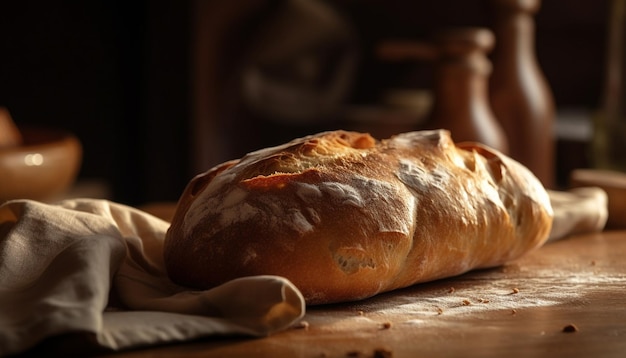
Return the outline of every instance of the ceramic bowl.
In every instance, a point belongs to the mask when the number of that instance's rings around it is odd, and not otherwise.
[[[0,148],[0,203],[12,199],[29,199],[45,201],[59,197],[74,183],[78,174],[82,160],[82,148],[79,140],[70,133],[58,130],[41,128],[23,128],[21,132],[23,141],[21,145]]]

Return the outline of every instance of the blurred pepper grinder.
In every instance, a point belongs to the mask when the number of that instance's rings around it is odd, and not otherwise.
[[[609,11],[609,22],[606,73],[602,107],[596,116],[594,126],[594,133],[592,146],[593,150],[593,165],[599,169],[614,170],[626,172],[626,0],[611,0]]]
[[[535,30],[534,15],[540,8],[541,0],[492,0],[496,14],[493,28],[496,38],[496,43],[493,55],[494,70],[490,82],[490,103],[495,116],[501,124],[509,142],[510,156],[524,164],[549,188],[554,186],[555,168],[555,141],[553,128],[555,117],[554,100],[551,90],[537,61],[535,51]]]
[[[488,79],[492,71],[492,67],[487,55],[494,45],[494,34],[487,28],[453,28],[438,33],[434,41],[438,54],[435,65],[434,102],[429,123],[430,127],[444,128],[449,130],[455,142],[468,141],[477,141],[496,149],[504,153],[508,153],[508,142],[505,134],[495,117],[489,104],[488,93]]]

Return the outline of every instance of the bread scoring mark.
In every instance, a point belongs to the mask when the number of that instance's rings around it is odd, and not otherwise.
[[[374,205],[374,201],[379,201],[385,203],[390,210],[384,213],[383,217],[378,217],[378,231],[381,233],[400,233],[406,235],[410,234],[412,223],[411,219],[413,219],[415,214],[415,202],[413,196],[409,196],[409,200],[406,208],[399,208],[397,199],[400,191],[404,189],[385,181],[363,177],[356,177],[354,185],[363,191],[363,197],[365,198],[363,207]],[[391,208],[395,208],[396,212]]]
[[[291,209],[291,214],[287,220],[293,225],[291,225],[298,233],[302,234],[313,231],[314,227],[313,223],[309,222],[305,216],[304,216],[300,210],[295,209]]]
[[[433,167],[427,166],[423,163],[401,158],[399,168],[396,174],[398,178],[408,189],[416,194],[415,198],[427,196],[431,197],[435,202],[428,205],[429,210],[436,210],[438,216],[444,220],[452,220],[455,224],[465,229],[472,229],[488,218],[481,215],[481,209],[487,204],[484,200],[491,202],[490,206],[502,206],[497,187],[491,179],[478,181],[461,179],[466,175],[479,175],[483,177],[490,177],[486,174],[470,173],[469,169],[464,166],[465,162],[449,155],[448,159],[459,165],[457,170],[444,169],[440,163],[434,163]],[[459,203],[464,203],[464,205],[452,206],[439,204],[438,200],[443,200],[450,196],[454,196]],[[486,170],[484,161],[469,162],[475,164],[473,168],[478,173]],[[416,201],[415,205],[419,207],[420,203]]]
[[[340,131],[333,131],[300,138],[279,146],[259,150],[248,154],[242,158],[237,167],[243,174],[242,180],[258,177],[269,177],[276,175],[290,173],[300,173],[326,164],[331,161],[347,157],[360,157],[370,149],[376,147],[376,141],[368,134]]]
[[[247,203],[243,203],[240,205],[236,205],[223,209],[219,214],[219,225],[223,226],[227,226],[237,222],[241,222],[252,219],[261,213],[260,209],[251,205]]]
[[[399,168],[396,174],[397,178],[410,189],[419,193],[423,193],[434,189],[438,189],[443,191],[447,190],[449,186],[448,184],[452,177],[449,171],[437,164],[433,169],[429,170],[422,166],[417,165],[414,161],[404,158],[399,159]]]
[[[220,226],[226,226],[238,222],[246,221],[255,217],[261,213],[260,209],[245,201],[249,193],[239,188],[235,187],[223,195],[216,198],[213,197],[205,203],[208,204],[203,209],[204,215],[217,215],[219,219],[218,220]]]
[[[399,188],[390,183],[357,175],[352,176],[351,184],[346,184],[334,182],[323,182],[316,184],[297,182],[293,182],[292,185],[297,185],[296,194],[305,206],[308,214],[309,221],[315,224],[319,224],[321,219],[316,211],[310,207],[318,204],[320,199],[327,195],[332,200],[342,205],[346,205],[361,209],[365,208],[370,205],[375,201],[381,201],[389,205],[390,209],[398,204],[391,201],[392,199],[397,197]],[[412,196],[407,209],[403,211],[398,215],[389,214],[389,218],[382,220],[376,220],[379,224],[379,232],[398,232],[404,234],[409,234],[411,221],[406,220],[413,218],[415,214],[415,202]]]
[[[247,192],[239,188],[234,188],[234,189],[228,192],[224,197],[221,203],[220,207],[222,208],[226,208],[234,206],[244,201],[248,194]]]
[[[311,207],[307,207],[306,210],[308,216],[313,224],[316,225],[320,223],[321,222],[321,218],[319,214],[315,209]]]
[[[268,193],[267,195],[259,196],[253,201],[260,214],[254,219],[258,221],[260,226],[266,226],[270,228],[274,231],[291,230],[299,236],[303,235],[314,230],[316,224],[319,224],[319,215],[315,211],[297,204],[292,200],[286,200],[278,196]],[[290,242],[286,249],[291,250],[295,249],[294,244]]]
[[[499,154],[479,145],[465,144],[461,144],[462,153],[465,153],[464,158],[465,167],[475,172],[481,177],[486,179],[480,182],[479,188],[480,192],[475,197],[484,197],[493,204],[504,209],[509,216],[511,224],[516,227],[520,227],[523,216],[520,210],[517,199],[512,192],[506,190],[502,183],[505,177],[509,176],[507,167],[502,158]]]
[[[225,171],[215,176],[215,178],[208,184],[204,190],[198,193],[196,199],[191,204],[185,215],[185,216],[182,226],[182,230],[185,236],[190,235],[194,229],[206,216],[214,207],[218,205],[215,198],[215,193],[222,191],[224,186],[228,185],[235,177],[235,174]]]
[[[186,212],[181,227],[184,236],[191,235],[194,229],[211,215],[219,215],[221,225],[254,218],[263,208],[256,203],[238,204],[248,199],[240,192],[223,193],[224,187],[238,182],[247,185],[249,189],[264,189],[268,190],[281,189],[299,180],[298,175],[318,176],[315,168],[327,165],[330,161],[345,160],[351,157],[362,158],[367,156],[368,150],[376,147],[376,140],[367,134],[339,131],[333,131],[305,137],[278,146],[261,149],[247,154],[241,160],[229,162],[206,187],[199,187],[192,193],[196,196]],[[302,200],[307,201],[324,192],[336,199],[343,199],[342,204],[362,207],[363,201],[358,191],[348,186],[331,185],[322,187],[304,186],[299,189],[298,195]],[[298,232],[306,232],[319,223],[320,217],[315,211],[305,207],[298,213],[293,216],[299,223],[292,225]],[[288,218],[266,218],[273,225],[287,225]],[[225,210],[224,215],[220,214],[220,210]]]
[[[453,161],[460,167],[464,167],[470,171],[473,172],[477,171],[476,170],[476,163],[477,159],[476,157],[478,154],[474,151],[473,151],[467,155],[458,155],[454,156],[454,160]]]
[[[478,176],[485,179],[478,182],[478,187],[479,193],[475,193],[474,189],[469,193],[476,197],[483,197],[487,200],[499,206],[502,206],[503,196],[508,195],[504,189],[500,190],[499,191],[499,187],[491,175],[489,166],[486,164],[484,160],[477,160],[476,163],[476,171],[478,174]]]
[[[481,181],[481,193],[480,197],[483,197],[498,207],[502,208],[508,214],[510,223],[515,227],[519,227],[522,217],[517,199],[512,192],[506,190],[506,186],[500,185],[506,175],[507,168],[499,157],[483,148],[473,149],[471,154],[476,157],[475,164],[477,173],[486,180]]]
[[[339,200],[342,205],[347,205],[357,207],[364,207],[364,199],[356,188],[350,185],[336,182],[324,182],[320,184],[320,190],[335,199]]]
[[[320,200],[327,198],[328,205],[345,205],[352,206],[355,214],[369,216],[363,210],[370,206],[383,207],[389,207],[388,211],[380,213],[376,220],[364,219],[363,231],[360,235],[372,237],[382,234],[393,234],[394,243],[390,245],[395,247],[395,241],[399,237],[412,237],[412,224],[416,214],[416,200],[411,195],[406,207],[398,207],[397,196],[406,189],[393,183],[353,174],[348,183],[339,185],[335,182],[322,182],[315,185],[307,183],[292,183],[299,186],[296,192],[309,212],[307,217],[310,222],[316,225],[321,221],[316,211],[310,208],[319,205]],[[331,255],[344,272],[352,272],[359,267],[372,267],[374,261],[370,260],[363,261],[359,256],[351,256],[341,251],[342,243],[338,240],[333,240],[330,244]]]
[[[301,200],[308,202],[313,199],[318,199],[323,195],[320,189],[317,185],[306,183],[298,183],[296,193]]]

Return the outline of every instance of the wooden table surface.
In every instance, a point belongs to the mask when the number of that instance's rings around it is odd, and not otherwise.
[[[608,231],[602,233],[579,235],[547,245],[516,261],[499,268],[474,272],[458,277],[420,285],[375,297],[361,302],[308,308],[304,324],[266,338],[255,339],[231,337],[216,337],[200,341],[124,352],[112,356],[117,358],[128,357],[339,357],[429,357],[454,356],[477,357],[626,357],[626,231]]]

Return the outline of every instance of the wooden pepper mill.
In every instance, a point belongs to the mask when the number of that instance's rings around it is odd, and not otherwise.
[[[555,140],[553,132],[555,113],[552,93],[536,59],[534,46],[535,26],[533,17],[540,7],[541,0],[492,0],[495,12],[493,30],[496,37],[496,43],[492,59],[494,67],[489,86],[491,107],[496,118],[500,121],[509,141],[510,156],[527,166],[542,182],[547,187],[554,186],[555,158]]]
[[[489,104],[488,89],[488,82],[492,67],[487,55],[494,45],[495,40],[492,32],[485,28],[457,28],[439,32],[434,41],[438,54],[435,66],[434,103],[429,126],[433,128],[442,128],[450,130],[453,138],[456,142],[467,141],[477,141],[508,154],[508,142],[505,134],[493,113]]]

